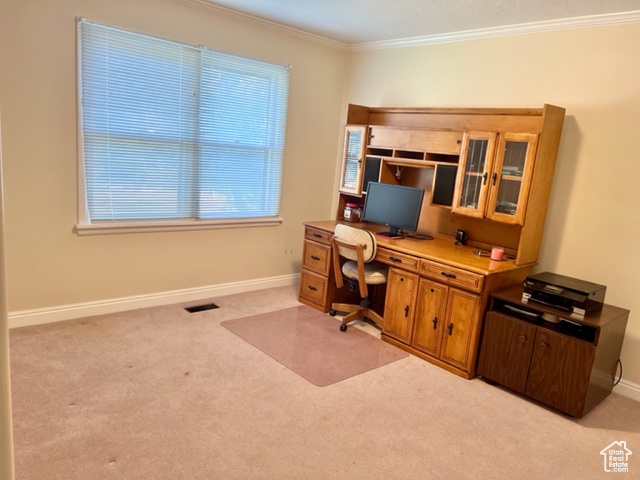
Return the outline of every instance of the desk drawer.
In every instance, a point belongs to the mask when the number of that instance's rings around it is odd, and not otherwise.
[[[319,244],[313,241],[305,240],[303,250],[303,268],[305,268],[322,275],[328,276],[330,270],[331,260],[331,247],[327,245]]]
[[[418,272],[419,262],[419,258],[413,256],[382,248],[378,246],[375,259],[377,261],[410,271]]]
[[[320,243],[327,245],[330,245],[331,241],[332,234],[329,232],[312,227],[306,226],[305,229],[305,239],[311,240]]]
[[[312,303],[317,305],[323,309],[325,309],[327,301],[329,279],[303,268],[301,272],[300,287],[300,297]]]
[[[476,274],[468,271],[423,259],[420,263],[420,273],[421,275],[445,284],[457,287],[474,292],[481,293],[484,285],[484,276],[480,274]]]

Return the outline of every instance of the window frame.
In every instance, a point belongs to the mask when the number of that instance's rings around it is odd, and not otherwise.
[[[284,157],[285,143],[283,143],[279,185],[280,204],[277,215],[261,217],[245,217],[210,219],[200,219],[194,218],[186,219],[112,220],[114,221],[102,220],[91,222],[87,200],[83,130],[84,123],[82,101],[82,66],[79,35],[80,22],[95,23],[89,21],[82,17],[76,17],[76,41],[78,45],[76,66],[77,106],[77,191],[77,222],[73,231],[79,235],[93,235],[127,233],[162,232],[215,229],[274,226],[282,224],[284,220],[281,214],[281,206],[284,175]],[[166,39],[152,35],[143,34],[127,29],[122,30],[152,38]],[[204,48],[199,45],[191,45],[169,39],[168,41],[197,48]],[[96,23],[109,28],[120,28]],[[291,65],[281,65],[289,70]],[[288,94],[284,98],[288,104]],[[285,104],[285,120],[287,106]],[[193,195],[198,196],[197,190]]]

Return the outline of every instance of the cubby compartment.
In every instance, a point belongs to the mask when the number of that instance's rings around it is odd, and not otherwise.
[[[423,152],[404,150],[395,150],[393,154],[393,158],[398,158],[418,160],[425,160],[425,153]]]

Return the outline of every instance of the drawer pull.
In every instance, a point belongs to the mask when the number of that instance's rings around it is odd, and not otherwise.
[[[433,329],[436,330],[437,326],[437,321],[438,321],[437,317],[434,317],[433,321],[432,319],[433,325]]]
[[[448,272],[441,272],[441,275],[445,276],[446,278],[455,279],[457,278],[456,275]]]
[[[527,341],[527,337],[526,335],[522,335],[519,337],[519,341],[522,343],[525,343]]]
[[[543,342],[540,344],[540,348],[543,352],[544,351],[550,346],[547,343]]]
[[[402,263],[402,259],[392,256],[389,257],[389,258],[392,262],[397,263]]]
[[[454,327],[453,323],[450,323],[447,328],[448,328],[448,333],[450,337],[452,335],[453,325]]]
[[[317,291],[317,288],[311,285],[307,285],[309,286],[307,288],[312,291]]]
[[[323,238],[322,234],[316,233],[315,232],[311,235],[317,238]]]
[[[311,255],[311,259],[317,261],[321,260],[320,259],[320,257],[313,255]]]

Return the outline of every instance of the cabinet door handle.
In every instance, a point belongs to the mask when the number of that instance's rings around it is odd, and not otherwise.
[[[497,173],[494,172],[492,176],[492,185],[495,186],[496,184],[497,177]]]
[[[483,185],[486,185],[487,178],[488,174],[486,171],[483,175]]]
[[[454,327],[453,323],[450,323],[447,328],[448,328],[448,333],[450,337],[452,335],[453,325]]]
[[[389,258],[392,262],[397,263],[402,263],[402,259],[392,256],[389,257]]]
[[[437,317],[434,317],[432,321],[433,325],[433,329],[436,330],[437,326],[437,321],[438,321]]]
[[[313,255],[311,257],[312,260],[319,261],[320,259],[320,257]]]
[[[409,310],[409,306],[407,306],[409,305],[405,306],[404,310],[405,314],[405,317],[408,317]]]
[[[317,288],[313,286],[309,285],[308,284],[308,289],[312,291],[317,291]]]
[[[545,342],[541,342],[540,347],[541,350],[544,351],[550,346]]]
[[[456,277],[456,275],[448,272],[441,272],[441,276],[442,275],[446,277],[451,279],[455,279]]]
[[[526,335],[522,335],[519,337],[519,341],[522,343],[525,343],[527,341],[527,337]]]

